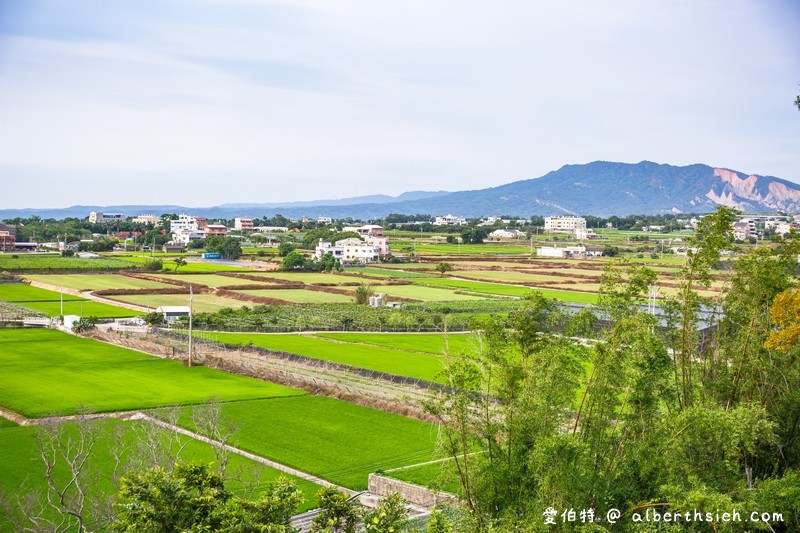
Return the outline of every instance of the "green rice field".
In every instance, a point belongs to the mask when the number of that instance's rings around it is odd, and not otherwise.
[[[414,351],[409,351],[376,345],[361,344],[350,342],[336,342],[333,337],[328,337],[309,335],[284,334],[230,333],[214,333],[202,334],[201,338],[228,344],[253,345],[261,347],[349,365],[361,368],[432,381],[439,379],[443,366],[441,352],[432,352],[428,355]]]
[[[269,298],[274,298],[294,303],[307,303],[311,304],[318,303],[350,303],[354,302],[354,295],[345,295],[312,290],[298,289],[278,289],[272,290],[269,289],[265,290],[249,290],[235,291],[246,294]]]
[[[435,333],[317,333],[317,337],[351,343],[372,345],[410,351],[424,352],[435,355],[442,355],[446,353],[454,354],[474,349],[475,338],[472,334],[464,333],[441,334]]]
[[[34,436],[35,428],[31,427],[0,428],[0,491],[14,495],[22,493],[46,490],[46,483],[42,472],[44,468]],[[123,454],[123,466],[136,446],[134,429],[142,422],[122,422],[115,420],[100,420],[93,422],[101,435],[88,460],[89,474],[96,480],[87,486],[91,498],[97,495],[114,495],[117,490],[109,474],[114,469],[115,460],[110,448],[117,432],[122,432],[126,450]],[[228,481],[225,486],[238,496],[244,493],[243,481],[247,483],[257,482],[263,485],[276,481],[280,476],[295,482],[303,496],[303,500],[297,511],[302,512],[316,507],[316,492],[320,489],[318,485],[264,466],[237,454],[230,454],[227,466]],[[180,437],[185,446],[178,457],[183,461],[192,461],[210,465],[216,470],[216,459],[209,445],[186,437]],[[66,481],[65,471],[56,468],[55,477],[60,484]],[[9,524],[4,522],[4,517],[0,515],[0,531],[12,531]],[[75,433],[74,424],[67,423],[67,433]],[[252,496],[259,497],[262,489],[260,486]],[[177,445],[172,445],[172,453],[178,454]]]
[[[56,254],[0,254],[0,271],[48,270],[115,270],[136,268],[136,264],[123,259],[104,257],[93,259],[84,259],[76,257],[62,257]]]
[[[269,271],[271,272],[257,272],[252,274],[261,277],[261,276],[289,281],[299,282],[309,284],[347,284],[360,283],[362,280],[354,276],[346,276],[329,273],[311,273],[299,272],[295,273],[289,272]]]
[[[8,302],[20,307],[51,316],[60,316],[62,306],[60,293],[30,286],[26,284],[0,284],[0,300]],[[129,317],[142,314],[136,311],[89,300],[71,295],[63,294],[63,315],[93,316],[99,318],[108,318]]]
[[[412,299],[429,302],[459,301],[482,299],[478,296],[469,294],[461,294],[447,288],[432,287],[428,287],[420,285],[392,285],[390,286],[377,286],[372,289],[377,293],[383,293],[387,295],[390,301],[392,296]],[[425,279],[424,282],[427,283],[432,280]]]
[[[189,303],[189,294],[137,294],[135,295],[117,295],[107,298],[119,301],[142,306],[154,309],[160,306],[187,306]],[[216,312],[223,308],[239,308],[245,305],[252,305],[251,303],[217,296],[209,294],[194,294],[193,299],[193,308],[194,312]]]
[[[29,417],[72,413],[83,407],[99,412],[140,409],[175,404],[192,404],[206,402],[212,395],[223,401],[303,395],[303,391],[202,367],[187,367],[176,361],[165,359],[52,330],[28,329],[0,329],[0,405]]]
[[[334,483],[356,490],[366,489],[368,474],[380,469],[388,469],[436,459],[438,429],[436,425],[322,396],[301,397],[227,403],[223,405],[223,415],[235,422],[240,428],[231,440],[234,445],[257,454],[316,475]],[[191,428],[188,415],[181,423]]]
[[[211,274],[198,274],[184,275],[180,274],[167,274],[163,275],[157,274],[155,275],[166,280],[175,280],[188,283],[195,283],[207,286],[213,288],[223,288],[228,286],[241,285],[258,284],[259,282],[249,280],[226,276]],[[265,280],[264,285],[270,285]],[[180,272],[184,271],[181,268]]]
[[[90,274],[31,274],[23,276],[27,279],[62,287],[78,290],[136,289],[149,289],[174,288],[174,285],[120,275],[110,274]]]

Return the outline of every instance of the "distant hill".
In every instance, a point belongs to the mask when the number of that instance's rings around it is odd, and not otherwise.
[[[61,209],[34,209],[0,210],[0,219],[36,214],[45,218],[86,217],[90,211],[117,212],[132,216],[144,213],[190,213],[211,218],[232,218],[238,216],[272,216],[279,213],[290,218],[326,216],[336,218],[352,217],[366,219],[383,217],[390,213],[443,215],[449,213],[469,217],[498,214],[520,216],[561,214],[578,214],[599,216],[693,212],[697,213],[713,211],[719,204],[735,207],[748,212],[766,212],[777,211],[800,212],[800,185],[775,177],[743,174],[737,171],[700,164],[679,167],[645,161],[635,164],[598,161],[589,164],[568,165],[538,178],[517,181],[501,186],[471,191],[449,192],[413,191],[396,197],[377,195],[342,199],[272,204],[242,203],[211,207],[155,206],[136,205],[122,206],[77,206]]]

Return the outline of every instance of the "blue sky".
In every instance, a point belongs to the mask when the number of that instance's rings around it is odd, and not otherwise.
[[[270,202],[399,193],[410,190],[457,190],[482,188],[540,176],[563,165],[601,160],[632,162],[647,160],[678,165],[703,163],[800,182],[800,112],[792,104],[800,89],[800,2],[789,0],[577,0],[568,2],[440,0],[373,1],[259,0],[0,0],[0,174],[3,186],[0,208],[135,203],[205,206],[229,202]]]

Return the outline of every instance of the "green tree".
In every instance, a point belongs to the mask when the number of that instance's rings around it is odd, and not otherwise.
[[[305,257],[301,252],[294,250],[289,253],[283,260],[281,266],[282,270],[296,270],[301,269],[305,266],[307,261]]]
[[[454,268],[452,264],[447,262],[440,262],[436,265],[435,269],[438,273],[439,272],[442,277],[448,272],[453,270]]]
[[[236,497],[225,488],[223,480],[206,465],[179,462],[171,472],[157,466],[142,473],[133,473],[123,477],[115,508],[117,516],[111,531],[132,532],[146,531],[155,533],[185,531],[223,531],[237,533],[253,533],[267,531],[278,533],[294,531],[289,520],[303,498],[299,490],[290,482],[282,478],[266,487],[265,493],[257,500],[248,500]]]
[[[174,260],[175,266],[175,272],[177,273],[179,268],[184,266],[188,263],[187,262],[184,258],[180,257],[176,257]]]
[[[365,305],[369,304],[369,298],[375,294],[374,287],[370,284],[360,283],[355,289],[355,303],[358,305]]]
[[[242,256],[242,251],[240,241],[236,238],[225,236],[211,236],[206,239],[205,248],[207,252],[220,254],[224,259],[237,259]]]
[[[296,248],[290,243],[288,242],[282,242],[278,247],[279,254],[281,257],[285,257]]]

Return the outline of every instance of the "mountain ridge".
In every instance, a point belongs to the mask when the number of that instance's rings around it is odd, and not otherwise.
[[[494,187],[464,191],[411,191],[397,196],[375,195],[339,199],[265,204],[254,203],[199,207],[168,205],[75,206],[57,209],[0,209],[0,218],[26,217],[36,214],[45,218],[86,217],[90,211],[119,212],[132,217],[146,212],[155,214],[187,212],[211,218],[232,218],[238,216],[260,217],[281,214],[290,218],[326,216],[334,218],[381,218],[391,213],[443,215],[449,213],[469,217],[498,214],[518,216],[572,214],[607,216],[613,215],[711,212],[719,205],[725,205],[749,212],[800,211],[800,185],[777,177],[744,173],[724,167],[714,167],[699,163],[683,166],[676,166],[645,161],[631,164],[606,161],[596,161],[585,164],[567,164],[540,177],[520,180]]]

